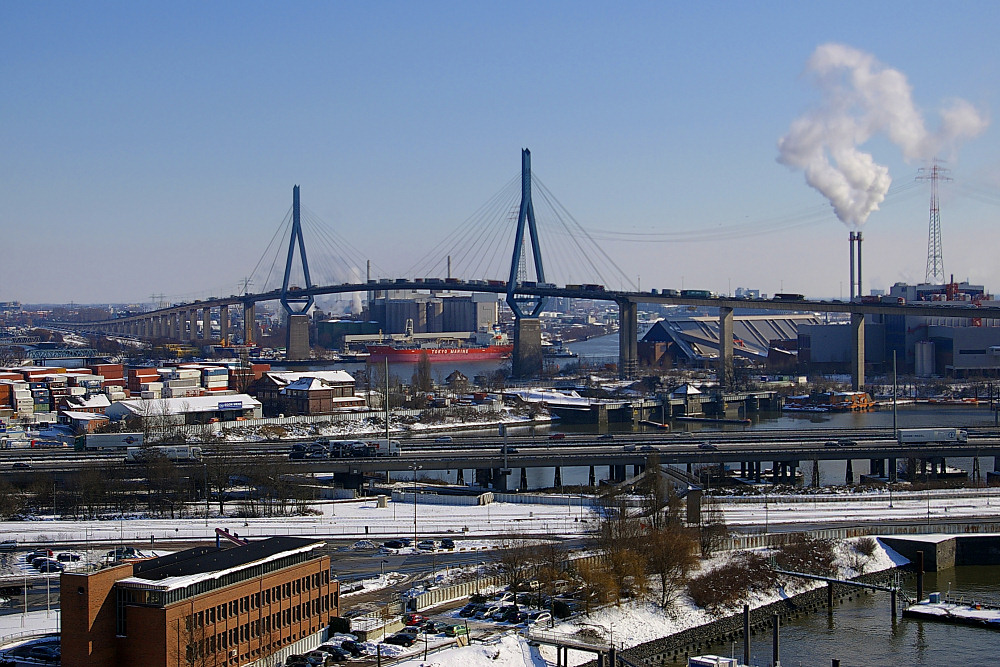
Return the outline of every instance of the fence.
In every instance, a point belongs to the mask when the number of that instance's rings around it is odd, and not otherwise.
[[[866,536],[893,535],[934,534],[942,533],[951,534],[989,533],[1000,532],[1000,522],[980,523],[958,523],[883,525],[876,524],[846,528],[813,530],[796,533],[773,533],[753,535],[730,535],[722,546],[722,550],[739,550],[770,547],[788,540],[797,534],[807,534],[812,537],[823,539],[846,539]]]

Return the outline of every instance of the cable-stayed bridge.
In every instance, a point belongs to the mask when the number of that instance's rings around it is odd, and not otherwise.
[[[145,339],[211,342],[213,318],[219,323],[220,341],[230,340],[230,309],[241,308],[243,326],[237,337],[249,345],[254,339],[255,307],[260,302],[279,301],[287,315],[287,358],[308,359],[308,313],[317,296],[402,290],[441,292],[493,293],[503,297],[515,320],[513,372],[517,377],[530,377],[542,369],[542,355],[539,316],[548,298],[559,297],[615,302],[619,309],[619,373],[626,379],[634,376],[636,369],[639,302],[718,308],[720,343],[718,378],[724,389],[733,379],[733,312],[737,309],[850,313],[854,345],[851,353],[853,384],[859,389],[864,383],[864,315],[871,314],[941,316],[976,319],[1000,319],[1000,308],[980,306],[849,302],[806,300],[793,295],[771,300],[722,297],[700,290],[640,291],[592,236],[531,173],[530,151],[524,149],[520,177],[514,179],[459,228],[400,277],[375,279],[359,276],[360,255],[349,242],[319,224],[301,207],[298,186],[294,186],[292,208],[252,273],[259,278],[243,283],[263,285],[262,291],[194,301],[109,320],[75,324],[77,328]],[[535,212],[535,197],[546,214],[541,218],[554,224],[541,226]],[[305,228],[311,232],[312,266],[307,251]],[[572,276],[586,276],[590,282],[568,282]],[[317,256],[313,244],[328,248]],[[617,290],[607,287],[616,284],[624,286]]]

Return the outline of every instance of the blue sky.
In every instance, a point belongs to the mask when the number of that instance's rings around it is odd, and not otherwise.
[[[847,229],[800,172],[778,163],[777,143],[797,117],[817,104],[821,96],[804,69],[817,47],[832,42],[848,45],[905,74],[916,106],[931,129],[947,101],[962,97],[992,122],[948,157],[954,183],[941,188],[945,271],[1000,290],[996,219],[1000,202],[1000,151],[996,124],[1000,4],[987,2],[675,3],[440,3],[100,3],[7,2],[0,4],[0,215],[2,219],[0,298],[33,302],[142,302],[155,292],[177,300],[232,293],[254,267],[289,209],[292,184],[301,184],[303,204],[360,252],[356,265],[372,258],[380,277],[401,275],[426,253],[445,252],[456,229],[519,172],[521,147],[531,148],[534,172],[586,230],[636,234],[630,243],[601,236],[602,248],[641,287],[755,288],[831,297],[847,291]],[[865,223],[865,288],[924,278],[929,192],[924,186],[887,200]],[[878,134],[861,147],[888,169],[896,187],[909,183],[923,163],[905,163],[900,149]],[[766,235],[779,219],[824,211],[813,224]],[[716,228],[740,229],[730,240],[698,240]],[[680,232],[692,233],[694,241],[666,240]]]

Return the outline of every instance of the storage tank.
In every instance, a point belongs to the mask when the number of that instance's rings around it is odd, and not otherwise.
[[[935,371],[935,344],[930,341],[916,341],[914,352],[915,360],[914,370],[917,377],[929,377],[933,375]]]

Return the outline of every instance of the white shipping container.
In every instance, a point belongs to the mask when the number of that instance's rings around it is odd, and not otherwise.
[[[121,401],[126,400],[127,397],[124,391],[120,391],[118,392],[114,392],[110,394],[109,398],[113,401]]]
[[[140,394],[140,398],[148,400],[159,400],[162,396],[162,391],[142,391]]]
[[[141,384],[140,386],[143,391],[158,391],[162,390],[164,386],[164,382],[146,382]]]
[[[82,396],[86,393],[86,389],[83,387],[78,387],[74,386],[68,388],[69,394],[71,396]]]

